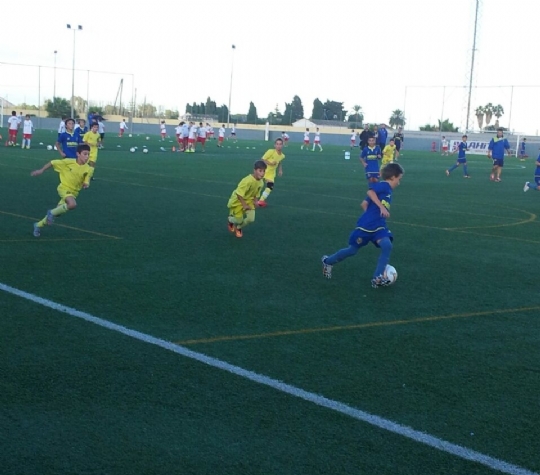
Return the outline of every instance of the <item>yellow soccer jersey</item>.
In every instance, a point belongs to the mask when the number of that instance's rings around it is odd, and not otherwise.
[[[232,193],[227,205],[229,208],[233,208],[237,206],[241,206],[241,203],[236,195],[240,195],[249,205],[254,205],[254,201],[259,198],[263,184],[263,180],[256,180],[253,175],[248,175],[240,181],[236,189]]]
[[[386,145],[383,151],[382,163],[385,164],[392,162],[394,158],[394,154],[396,149],[396,146]]]
[[[70,190],[78,193],[82,188],[84,183],[89,184],[91,168],[88,164],[79,165],[75,159],[60,159],[56,160],[52,160],[51,163],[55,171],[59,173],[60,180],[61,184]]]
[[[100,134],[89,131],[89,132],[85,133],[83,137],[83,142],[88,144],[90,147],[90,161],[95,161],[91,159],[93,159],[97,158],[98,150],[98,143],[100,140]]]
[[[274,149],[269,149],[262,158],[263,161],[269,161],[275,163],[274,165],[267,163],[267,169],[266,173],[275,175],[275,171],[282,160],[285,159],[285,154],[279,153]]]

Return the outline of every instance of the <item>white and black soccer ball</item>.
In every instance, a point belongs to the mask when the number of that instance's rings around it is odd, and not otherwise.
[[[391,284],[395,283],[398,277],[398,274],[396,268],[390,265],[387,265],[384,272],[384,278],[388,280],[390,284]]]
[[[133,153],[137,150],[133,147],[131,147],[130,150],[131,153]]]
[[[132,136],[132,134],[129,134],[130,139]]]
[[[146,148],[144,148],[143,151],[143,153],[147,153],[150,151]]]
[[[47,150],[49,151],[53,150],[53,146],[49,145],[47,145]]]

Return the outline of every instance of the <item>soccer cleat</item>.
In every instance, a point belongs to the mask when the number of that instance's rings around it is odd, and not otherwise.
[[[229,222],[228,223],[228,229],[231,233],[234,232],[235,232],[235,225],[233,223]]]
[[[446,176],[450,176],[450,174],[449,170],[447,170],[445,171],[446,175]]]
[[[496,178],[495,181],[496,182],[500,182],[503,181],[499,178]]]
[[[525,182],[525,184],[523,188],[523,191],[526,192],[528,191],[530,186],[529,187],[530,183],[529,182]]]
[[[242,229],[236,228],[235,231],[235,236],[238,238],[242,238],[243,234]]]
[[[257,203],[257,204],[259,207],[263,207],[263,208],[267,206],[267,205],[266,201],[262,200],[259,200]]]
[[[324,278],[331,279],[332,277],[332,268],[334,266],[327,264],[326,264],[325,260],[329,256],[325,255],[323,256],[322,256],[321,260],[323,268],[322,269]]]
[[[36,237],[40,237],[40,227],[39,229],[38,224],[36,221],[33,226],[33,236]]]
[[[372,279],[371,282],[373,288],[376,288],[390,285],[391,281],[385,278],[383,278],[385,277],[381,275],[377,277]]]
[[[470,175],[464,175],[464,178],[470,178]]]
[[[46,219],[47,225],[51,226],[54,222],[54,217],[51,211],[52,210],[48,210],[47,212]]]

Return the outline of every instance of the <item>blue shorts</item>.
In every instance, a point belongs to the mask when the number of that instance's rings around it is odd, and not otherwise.
[[[493,166],[497,166],[502,167],[504,166],[504,159],[497,159],[493,158]]]
[[[374,178],[379,179],[380,177],[380,172],[378,171],[368,171],[365,173],[366,179]]]
[[[391,232],[387,228],[383,228],[379,230],[374,232],[367,232],[360,229],[356,229],[350,234],[349,241],[349,245],[359,248],[366,246],[371,241],[376,247],[380,247],[376,242],[388,236],[392,242],[393,241],[393,237]]]
[[[399,151],[400,151],[401,145],[401,141],[395,141],[396,150]]]
[[[462,164],[466,164],[467,162],[466,158],[458,158],[457,161],[457,163]]]

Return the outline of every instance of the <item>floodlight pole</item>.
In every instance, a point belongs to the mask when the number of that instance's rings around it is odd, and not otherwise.
[[[236,48],[234,44],[232,46],[231,73],[230,80],[230,82],[229,99],[228,104],[227,127],[229,127],[230,122],[231,104],[232,90],[233,76],[234,56],[234,52]]]
[[[475,60],[476,47],[477,35],[478,19],[479,7],[480,0],[476,0],[475,17],[474,27],[473,42],[471,61],[470,75],[469,80],[469,86],[467,106],[466,121],[466,134],[469,130],[469,124],[471,104],[472,89]]]
[[[72,70],[72,82],[71,105],[71,118],[74,118],[74,94],[75,72],[75,56],[76,36],[76,32],[81,30],[84,28],[80,25],[77,25],[77,27],[73,26],[73,27],[69,24],[67,24],[67,28],[73,30],[73,47]]]

